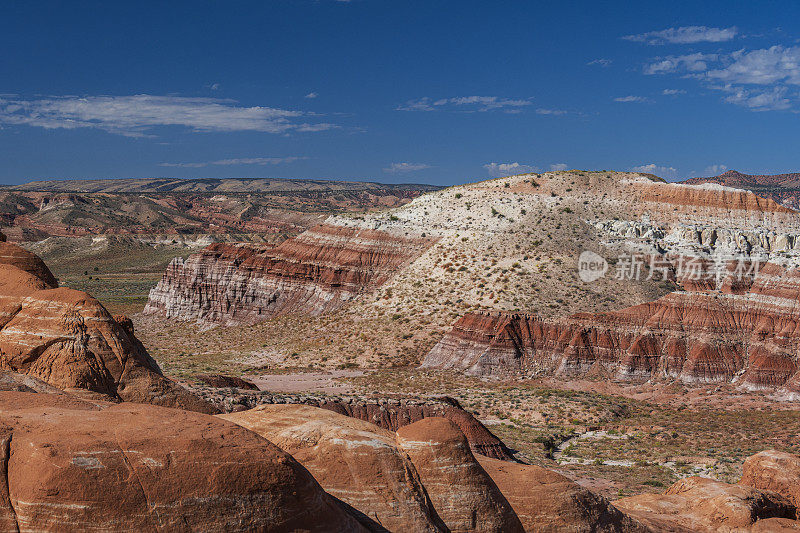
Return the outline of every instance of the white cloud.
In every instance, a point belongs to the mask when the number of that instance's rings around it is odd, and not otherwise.
[[[551,164],[550,166],[550,170],[553,171],[563,171],[568,169],[568,165],[565,163],[557,163],[555,164]]]
[[[663,95],[675,95],[686,94],[687,91],[682,89],[664,89],[662,92]]]
[[[688,44],[704,42],[725,42],[734,39],[738,32],[737,27],[721,28],[712,28],[704,26],[684,26],[686,27],[670,28],[659,31],[653,31],[640,34],[624,36],[622,39],[639,42],[645,42],[651,45],[674,44]]]
[[[655,62],[645,66],[644,73],[648,75],[671,73],[681,71],[692,73],[702,72],[708,70],[708,62],[718,60],[718,54],[711,54],[695,53],[681,56],[670,56],[662,58]]]
[[[492,162],[484,165],[483,166],[492,177],[502,177],[512,175],[528,173],[538,172],[540,168],[531,165],[521,164],[517,162],[511,163],[496,163]]]
[[[211,98],[140,95],[128,96],[50,97],[33,100],[13,98],[0,98],[0,124],[26,125],[51,129],[94,128],[117,134],[136,137],[145,136],[150,129],[163,126],[176,126],[185,127],[197,132],[219,132],[250,131],[274,133],[322,131],[338,127],[331,123],[307,123],[302,120],[306,113],[262,106],[250,107],[237,106],[235,101]]]
[[[769,90],[761,91],[756,91],[743,88],[736,88],[728,87],[722,89],[732,94],[725,98],[726,102],[742,106],[755,111],[785,110],[792,108],[792,101],[787,97],[788,89],[785,87],[775,87]]]
[[[304,98],[309,99],[314,99],[318,97],[318,93],[312,91],[304,96]]]
[[[767,49],[760,49],[747,52],[742,50],[733,53],[727,58],[725,67],[707,72],[708,79],[724,83],[769,85],[777,83],[800,85],[800,47],[792,47],[774,46]]]
[[[618,102],[629,103],[646,103],[651,101],[649,98],[641,96],[629,95],[628,96],[615,98],[614,101]]]
[[[497,110],[501,110],[505,112],[518,112],[524,107],[532,104],[528,99],[510,99],[493,96],[467,96],[465,97],[457,97],[437,99],[435,100],[429,97],[425,97],[414,100],[411,100],[396,108],[397,110],[410,111],[430,111],[439,110],[462,111],[474,111],[483,112]]]
[[[535,113],[541,115],[563,115],[568,113],[567,111],[558,109],[540,108],[536,108]]]
[[[605,68],[611,65],[613,61],[609,59],[603,58],[598,58],[587,63],[587,65],[597,65]]]
[[[800,84],[800,46],[786,47],[777,45],[769,48],[748,51],[741,50],[728,54],[704,54],[698,53],[680,56],[667,56],[645,66],[644,74],[676,74],[702,81],[707,87],[727,94],[723,100],[728,103],[738,105],[753,111],[791,110],[800,100],[800,93],[797,88]],[[680,94],[669,89],[662,94]],[[759,90],[751,86],[764,86]]]
[[[426,169],[431,168],[430,165],[418,163],[402,162],[398,163],[393,163],[388,167],[383,169],[384,172],[393,173],[402,173],[413,172]]]
[[[271,157],[243,158],[226,159],[207,162],[185,163],[162,163],[158,166],[167,167],[194,168],[200,168],[212,165],[228,166],[245,165],[259,165],[263,166],[270,165],[275,165],[294,162],[300,160],[308,158],[304,157],[296,157],[292,156],[283,158]]]
[[[215,91],[219,89],[220,88],[220,84],[218,83],[214,83],[209,86],[209,88],[213,91]]]
[[[704,176],[715,176],[723,173],[729,168],[725,165],[719,164],[714,164],[716,165],[711,165],[705,168],[703,172]]]
[[[658,175],[658,176],[663,177],[673,178],[677,177],[677,169],[673,167],[661,166],[651,163],[633,167],[632,166],[631,171],[636,172],[640,172]]]

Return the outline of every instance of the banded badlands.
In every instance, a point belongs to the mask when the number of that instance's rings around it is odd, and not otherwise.
[[[714,185],[667,184],[654,176],[631,173],[571,171],[520,175],[455,187],[423,195],[401,208],[360,216],[333,216],[322,225],[274,247],[214,245],[184,261],[175,260],[151,295],[145,312],[206,323],[251,324],[286,314],[314,316],[328,314],[351,329],[370,319],[386,325],[383,346],[406,346],[405,361],[434,369],[448,369],[489,376],[605,373],[622,380],[677,379],[688,382],[728,381],[750,388],[780,388],[785,397],[795,399],[797,299],[797,266],[800,253],[800,219],[793,210],[744,190]],[[588,249],[607,261],[605,275],[589,283],[579,278],[578,257]],[[395,357],[363,344],[360,350],[330,363],[380,364]],[[325,345],[328,351],[347,353],[348,336]],[[632,259],[641,263],[636,280],[621,268]],[[292,364],[316,359],[311,349],[291,360]]]

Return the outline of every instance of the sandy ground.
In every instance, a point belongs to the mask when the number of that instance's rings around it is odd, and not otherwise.
[[[340,378],[357,377],[363,375],[364,371],[344,370],[334,370],[327,372],[316,372],[281,374],[264,374],[249,379],[261,389],[274,392],[293,393],[307,392],[311,393],[344,394],[352,392],[352,388],[349,384],[338,382]]]

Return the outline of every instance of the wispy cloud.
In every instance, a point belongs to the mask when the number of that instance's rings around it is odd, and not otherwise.
[[[335,124],[306,122],[304,118],[311,115],[302,112],[261,106],[251,107],[239,106],[235,101],[211,98],[140,95],[127,96],[51,97],[31,100],[18,98],[0,98],[0,124],[25,125],[50,129],[65,129],[94,128],[117,134],[135,137],[145,136],[155,127],[172,126],[185,127],[197,132],[223,132],[246,131],[276,133],[321,131],[336,128]]]
[[[658,175],[661,177],[673,178],[677,177],[677,168],[666,166],[660,166],[654,163],[653,163],[632,167],[630,170],[634,172],[640,172]]]
[[[693,54],[661,58],[645,66],[644,73],[650,75],[676,74],[686,78],[692,78],[704,83],[707,87],[728,94],[722,100],[755,111],[787,110],[793,108],[800,100],[797,88],[800,84],[800,46],[788,47],[778,45],[768,48],[752,50],[740,50],[727,54]]]
[[[618,102],[627,103],[647,103],[652,101],[649,98],[641,96],[629,95],[627,96],[614,98],[614,101]]]
[[[594,65],[600,66],[605,68],[611,65],[613,61],[609,59],[603,58],[599,58],[588,62],[587,65],[593,66]]]
[[[687,93],[687,91],[682,89],[664,89],[662,92],[663,95],[671,96],[685,94]]]
[[[703,172],[703,176],[715,176],[723,173],[729,168],[725,165],[717,164],[715,165],[711,165],[705,168]]]
[[[497,163],[493,162],[482,165],[486,169],[490,176],[497,177],[502,177],[512,175],[527,173],[538,172],[539,168],[535,166],[525,164],[521,164],[517,162],[511,163]]]
[[[275,165],[294,162],[299,160],[308,159],[305,157],[298,157],[293,156],[289,157],[269,157],[241,158],[225,159],[206,162],[172,163],[162,163],[158,166],[167,167],[192,168],[200,168],[213,165],[226,166],[251,165],[258,165],[262,166],[271,165]]]
[[[724,67],[707,71],[706,75],[708,79],[724,83],[768,85],[778,83],[800,85],[800,47],[792,47],[774,46],[767,49],[760,49],[749,51],[739,50],[724,59]]]
[[[391,163],[389,167],[382,169],[388,173],[405,173],[418,171],[426,169],[431,168],[431,166],[426,164],[419,163],[401,162],[396,163]]]
[[[314,99],[318,97],[318,93],[312,91],[304,96],[304,98],[309,99]]]
[[[703,42],[711,42],[716,43],[730,41],[734,39],[738,33],[737,27],[719,28],[700,26],[685,26],[683,27],[673,27],[658,31],[653,31],[639,34],[623,36],[623,39],[638,42],[645,42],[651,45],[676,44],[691,44]]]
[[[792,108],[792,101],[788,97],[788,87],[774,87],[768,90],[756,90],[741,88],[726,87],[722,89],[732,94],[724,98],[726,102],[742,106],[753,111],[762,111],[785,110]],[[796,100],[798,95],[794,95]]]
[[[648,75],[671,73],[681,71],[692,73],[702,72],[708,70],[708,62],[718,60],[718,54],[711,54],[695,53],[691,54],[678,56],[668,56],[664,58],[660,58],[656,61],[645,66],[644,73]]]
[[[570,113],[565,110],[556,109],[542,108],[537,108],[535,111],[536,114],[543,115],[564,115]]]
[[[553,171],[563,171],[568,169],[568,165],[565,163],[557,163],[555,164],[551,164],[550,166],[550,170]]]
[[[436,99],[425,97],[414,100],[410,100],[395,109],[405,111],[429,111],[442,110],[476,112],[484,112],[498,110],[514,113],[531,104],[530,99],[511,99],[494,96],[467,96],[463,97],[457,97]]]

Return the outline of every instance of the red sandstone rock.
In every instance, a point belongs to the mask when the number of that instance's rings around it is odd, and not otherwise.
[[[132,321],[124,317],[113,318],[98,301],[84,292],[58,287],[50,271],[38,257],[10,243],[0,243],[0,369],[24,373],[57,388],[95,393],[122,400],[150,403],[211,413],[216,410],[203,400],[162,376],[159,368],[133,333]]]
[[[794,520],[782,518],[770,518],[762,520],[758,520],[753,526],[751,530],[752,533],[788,533],[800,531],[800,522]]]
[[[578,531],[607,532],[645,532],[650,530],[621,512],[605,499],[580,486],[560,474],[535,465],[526,465],[477,456],[480,463],[505,496],[521,521],[526,533],[570,533]]]
[[[0,525],[4,530],[137,531],[153,530],[166,531],[364,531],[357,521],[317,484],[311,475],[294,459],[263,438],[236,425],[206,415],[140,404],[98,405],[53,395],[1,392],[0,399],[0,468],[7,483],[0,484]]]
[[[0,264],[5,265],[11,265],[23,271],[27,272],[40,279],[45,284],[47,288],[53,288],[58,287],[58,282],[43,261],[36,255],[14,244],[6,242],[0,239]]]
[[[758,489],[774,491],[787,498],[796,507],[800,508],[800,457],[787,453],[774,450],[768,450],[756,454],[746,459],[743,465],[743,472],[740,484]]]
[[[397,445],[408,454],[417,470],[430,498],[443,521],[452,532],[503,532],[524,531],[521,522],[498,487],[475,459],[464,436],[455,424],[444,418],[427,418],[418,422],[400,428],[397,432]]]
[[[286,312],[301,312],[314,315],[338,309],[357,294],[381,285],[398,269],[419,255],[431,243],[430,239],[402,237],[383,231],[320,225],[273,248],[242,245],[214,244],[184,261],[178,258],[171,263],[159,284],[152,290],[145,312],[186,319],[196,319],[227,324],[254,323]]]
[[[388,430],[395,431],[402,427],[430,417],[443,417],[454,423],[466,437],[473,452],[486,456],[507,461],[514,461],[512,454],[501,440],[494,435],[478,420],[470,413],[462,408],[453,398],[439,398],[423,404],[397,403],[343,402],[332,400],[318,401],[316,406],[366,421]]]
[[[696,532],[749,531],[760,520],[772,518],[791,518],[795,516],[796,508],[787,500],[776,493],[756,489],[739,485],[730,485],[706,478],[692,477],[677,482],[663,494],[646,494],[624,498],[613,503],[616,507],[657,531]]]
[[[430,501],[413,465],[405,453],[396,446],[394,433],[379,428],[371,424],[318,408],[302,405],[262,405],[251,410],[219,416],[244,427],[266,438],[291,455],[307,468],[326,491],[343,501],[390,531],[438,532],[446,530]]]

